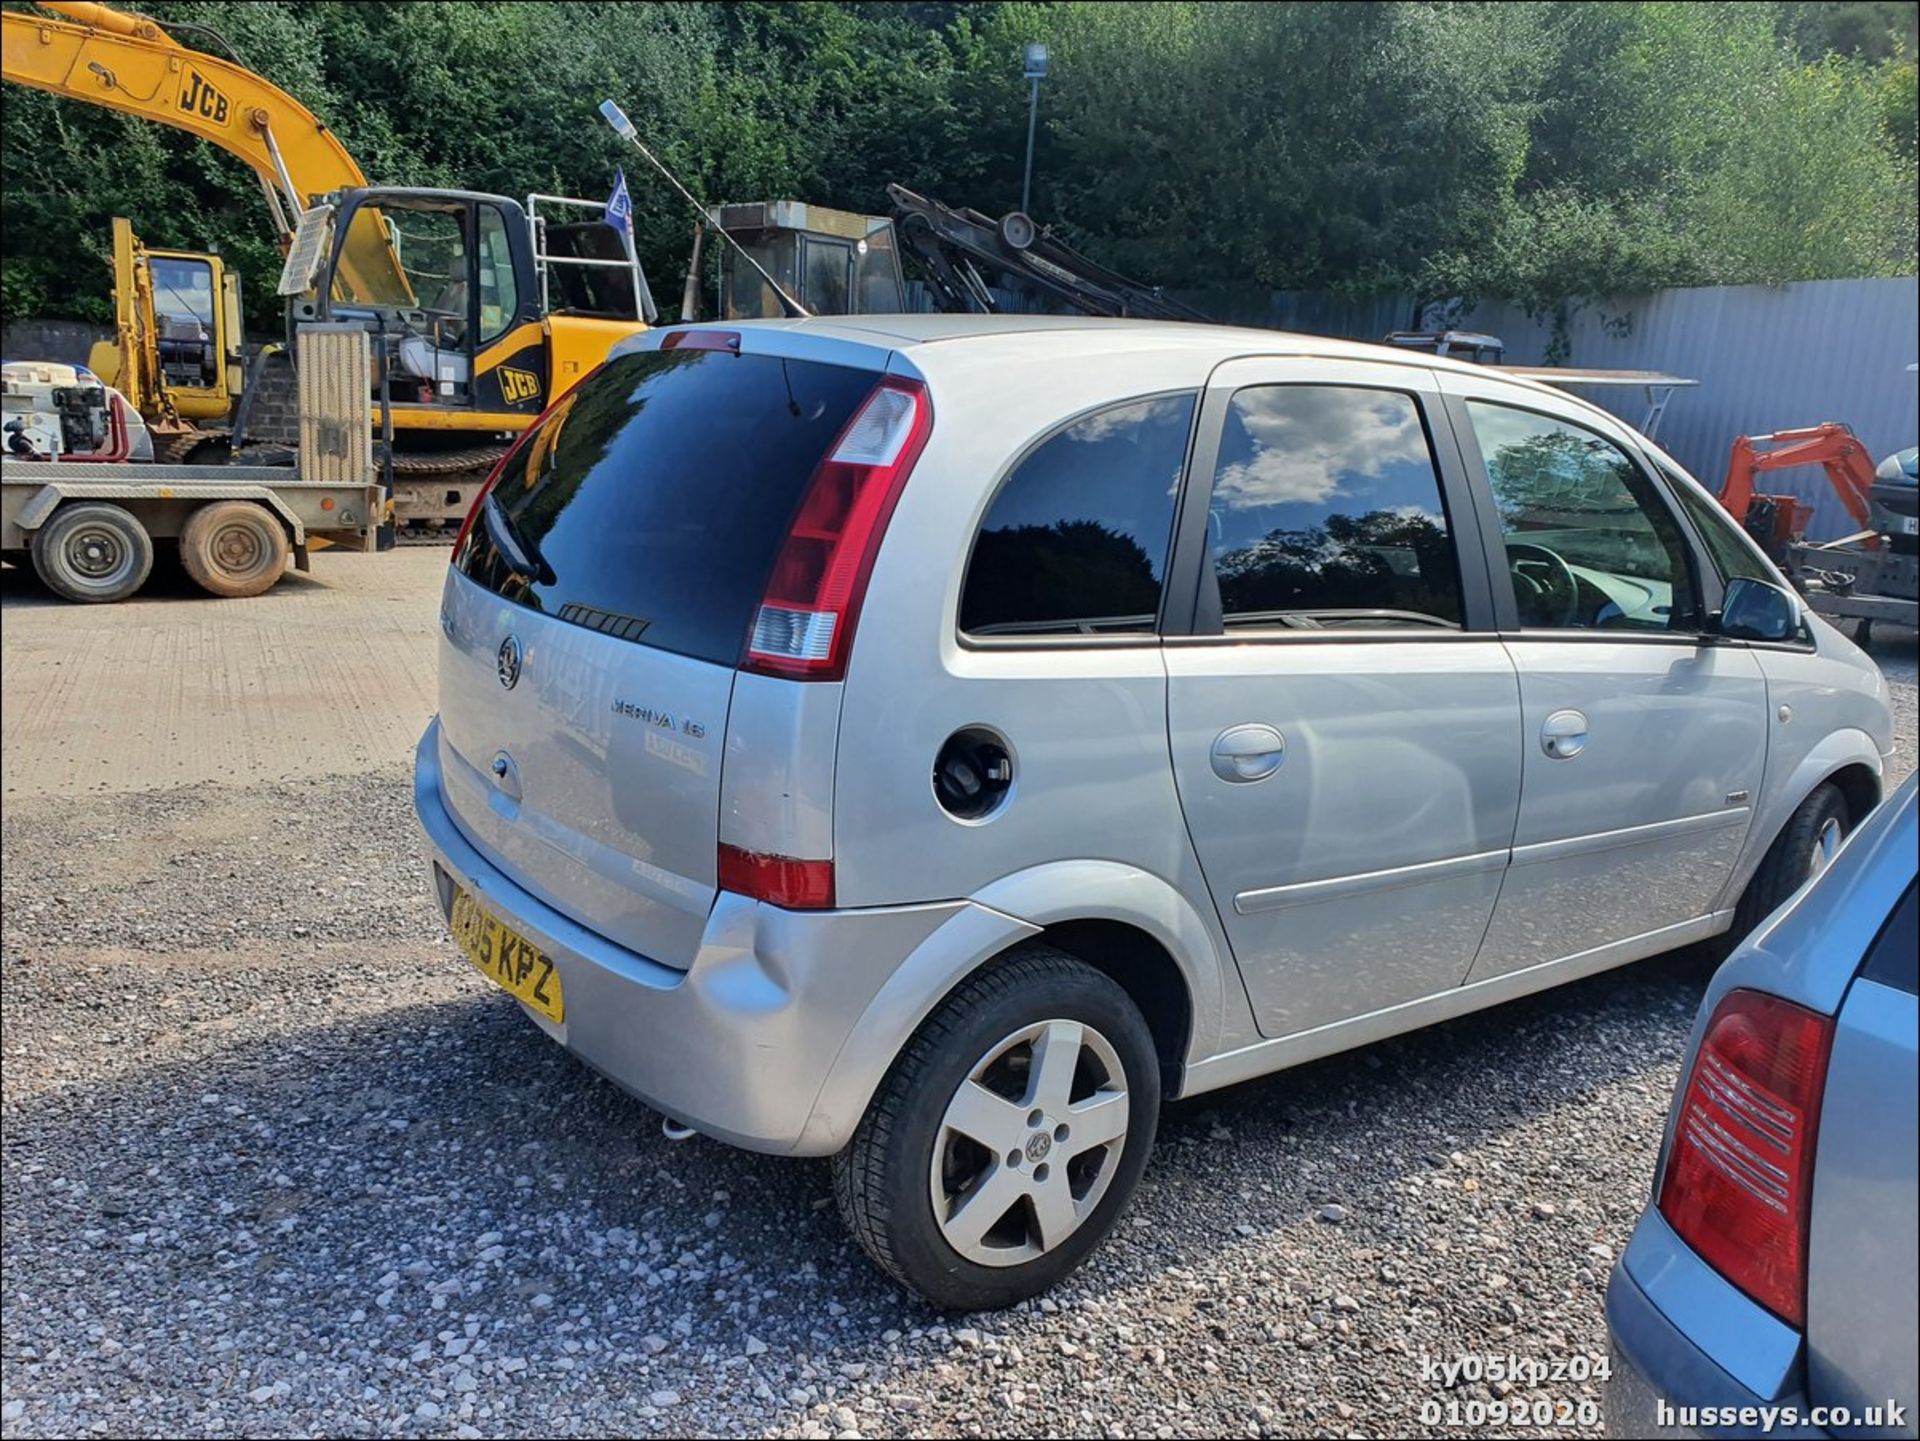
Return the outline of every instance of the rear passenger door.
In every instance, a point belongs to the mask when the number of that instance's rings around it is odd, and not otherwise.
[[[1214,372],[1205,401],[1171,584],[1193,598],[1188,612],[1167,617],[1168,745],[1193,842],[1265,1035],[1286,1036],[1445,990],[1464,979],[1492,915],[1516,819],[1521,775],[1519,700],[1513,663],[1492,628],[1489,581],[1462,469],[1431,372],[1421,366],[1301,358],[1235,360]]]
[[[1476,981],[1552,961],[1624,947],[1641,954],[1697,938],[1732,874],[1761,784],[1768,741],[1767,691],[1754,654],[1706,635],[1707,578],[1669,497],[1644,466],[1625,431],[1586,408],[1489,376],[1448,373],[1441,379],[1461,446],[1486,486],[1482,510],[1502,631],[1519,675],[1525,779],[1511,867],[1472,978]]]

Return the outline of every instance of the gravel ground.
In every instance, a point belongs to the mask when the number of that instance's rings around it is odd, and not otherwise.
[[[1486,1388],[1423,1380],[1420,1360],[1486,1353],[1550,1359],[1604,1355],[1602,1287],[1640,1207],[1704,965],[1682,953],[1167,1110],[1155,1159],[1121,1227],[1084,1271],[1047,1300],[1002,1316],[943,1317],[903,1298],[868,1267],[835,1218],[825,1164],[768,1161],[704,1141],[665,1143],[654,1116],[551,1046],[447,945],[419,869],[404,773],[394,770],[314,781],[11,800],[3,821],[0,1041],[6,1076],[0,1161],[0,1413],[7,1435],[1380,1435],[1460,1433],[1422,1420],[1422,1403],[1489,1399]],[[1901,693],[1904,767],[1914,760],[1914,648],[1893,640],[1879,654]],[[1593,1400],[1598,1388],[1567,1383],[1508,1399]],[[1582,1427],[1508,1427],[1481,1434],[1578,1434]]]

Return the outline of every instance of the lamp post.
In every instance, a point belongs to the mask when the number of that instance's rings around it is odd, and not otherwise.
[[[1044,43],[1030,42],[1024,48],[1024,77],[1030,81],[1029,124],[1021,207],[1022,213],[1030,213],[1030,196],[1037,117],[1037,105],[1040,80],[1046,76],[1048,67],[1048,48]]]

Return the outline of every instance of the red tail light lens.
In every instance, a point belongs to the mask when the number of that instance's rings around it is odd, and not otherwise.
[[[751,852],[722,843],[718,855],[718,882],[721,889],[783,907],[795,909],[830,909],[834,902],[834,869],[832,860],[801,860]]]
[[[878,546],[900,494],[930,432],[932,416],[923,385],[903,378],[884,378],[845,427],[829,455],[815,471],[782,546],[748,638],[743,668],[754,672],[805,680],[841,680]]]
[[[1804,1325],[1809,1204],[1816,1133],[1832,1034],[1830,1018],[1755,991],[1734,990],[1716,1006],[1686,1082],[1659,1202],[1659,1211],[1682,1239],[1735,1286],[1794,1326]]]
[[[739,354],[741,347],[741,335],[737,332],[703,330],[672,331],[663,338],[660,349],[665,350],[711,350]]]

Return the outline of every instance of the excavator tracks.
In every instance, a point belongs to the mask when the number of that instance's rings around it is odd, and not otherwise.
[[[451,545],[485,481],[507,448],[501,444],[427,453],[395,453],[393,457],[394,514],[397,545]]]

